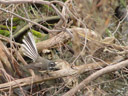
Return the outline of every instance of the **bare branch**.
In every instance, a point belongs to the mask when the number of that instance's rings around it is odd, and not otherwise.
[[[77,92],[77,91],[82,89],[88,84],[92,81],[105,74],[111,72],[121,69],[127,66],[128,66],[128,60],[124,60],[126,61],[123,61],[114,65],[108,66],[94,73],[81,82],[80,84],[70,90],[65,94],[62,96],[71,96]]]
[[[19,85],[22,86],[28,85],[32,83],[37,83],[46,81],[54,79],[61,77],[69,76],[77,74],[82,74],[80,73],[86,72],[93,69],[98,69],[102,67],[100,66],[105,66],[107,65],[101,62],[96,62],[94,63],[81,65],[81,66],[74,67],[72,68],[64,69],[57,71],[49,72],[50,77],[38,77],[40,76],[34,77],[29,77],[21,79],[17,79],[17,80],[2,84],[0,84],[0,90],[8,90],[10,86],[13,88],[19,87]]]
[[[0,8],[0,10],[4,11],[13,15],[19,18],[31,23],[38,26],[43,29],[47,31],[48,32],[60,32],[60,30],[51,30],[35,22],[21,16],[10,11],[6,10],[2,8]]]
[[[37,3],[50,5],[50,2],[49,1],[39,0],[0,0],[0,3],[3,4],[13,4],[26,3]]]
[[[51,3],[56,3],[54,2],[56,1],[52,2],[40,0],[12,0],[4,1],[6,0],[1,0],[0,3],[3,4],[13,4],[26,3],[32,3],[45,4],[50,6],[56,11],[57,15],[59,15],[65,23],[66,19],[65,18],[61,13],[56,7],[57,6],[55,6]],[[60,30],[50,30],[47,28],[35,22],[33,22],[16,14],[12,12],[8,11],[4,9],[0,8],[0,10],[4,11],[8,13],[10,13],[20,18],[29,22],[38,26],[42,28],[48,32],[57,32]],[[64,5],[62,2],[56,2],[57,3],[61,5],[61,6]]]

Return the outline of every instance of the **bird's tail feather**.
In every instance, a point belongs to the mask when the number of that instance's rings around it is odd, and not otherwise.
[[[24,55],[25,55],[30,58],[35,62],[36,61],[38,56],[39,56],[36,46],[35,41],[31,32],[28,32],[27,36],[24,37],[23,42],[25,44],[22,44]]]

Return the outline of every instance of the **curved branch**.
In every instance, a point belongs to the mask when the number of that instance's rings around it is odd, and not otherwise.
[[[1,0],[0,3],[3,4],[13,4],[26,3],[31,3],[44,4],[51,6],[56,12],[58,16],[59,15],[62,19],[64,21],[66,21],[65,18],[61,13],[56,7],[57,6],[55,6],[51,3],[56,3],[54,2],[52,2],[40,0],[12,0],[4,1],[6,0]],[[8,13],[10,13],[20,18],[29,22],[38,26],[42,28],[48,32],[60,32],[60,30],[50,30],[47,28],[35,22],[31,22],[31,21],[16,14],[10,11],[0,8],[0,10],[4,11]],[[59,3],[57,2],[59,4],[62,6],[62,2]],[[63,3],[63,5],[64,5],[64,4]]]
[[[73,68],[73,69],[69,67],[68,69],[64,69],[57,71],[49,72],[50,77],[38,77],[40,76],[32,77],[27,77],[22,79],[18,79],[13,81],[1,84],[0,85],[0,90],[9,90],[10,86],[12,87],[10,88],[15,88],[20,86],[24,86],[28,85],[32,83],[38,83],[54,79],[61,77],[70,76],[76,74],[80,74],[84,72],[86,72],[90,70],[97,69],[101,68],[101,66],[105,66],[107,65],[101,62],[96,62],[94,63],[88,64],[84,64],[80,66],[74,67]]]
[[[37,47],[38,51],[42,51],[42,49],[49,48],[57,44],[62,43],[67,40],[71,38],[70,34],[69,34],[65,32],[62,32],[53,37],[47,40],[37,43]]]
[[[17,38],[18,37],[19,39],[20,34],[24,34],[22,33],[26,31],[24,30],[26,30],[30,27],[29,24],[26,24],[25,26],[18,31],[13,35],[13,38]],[[44,21],[46,21],[47,23],[47,21],[60,19],[58,16],[54,16],[50,17],[44,17]],[[42,21],[42,18],[38,19],[33,20],[33,22],[37,22],[38,23]],[[31,24],[32,27],[34,24]]]
[[[43,29],[47,31],[48,32],[60,32],[60,30],[51,30],[43,26],[42,25],[32,21],[19,15],[12,12],[4,9],[2,8],[0,8],[0,10],[1,10],[5,12],[9,13],[19,18],[31,23],[38,26]]]
[[[88,84],[92,81],[105,74],[111,72],[121,69],[127,66],[128,66],[128,60],[124,60],[126,61],[123,61],[114,65],[108,66],[94,73],[81,82],[80,84],[70,90],[65,94],[62,96],[70,96],[74,95],[77,91],[82,89]]]

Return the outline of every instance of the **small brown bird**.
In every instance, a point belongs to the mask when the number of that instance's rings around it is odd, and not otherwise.
[[[41,57],[38,53],[36,46],[35,41],[31,32],[28,32],[27,36],[24,37],[23,42],[25,44],[22,44],[23,50],[24,55],[28,57],[33,60],[33,63],[31,63],[25,66],[26,68],[36,70],[36,71],[39,70],[37,71],[50,70],[54,70],[54,68],[56,64],[53,62],[45,58]]]

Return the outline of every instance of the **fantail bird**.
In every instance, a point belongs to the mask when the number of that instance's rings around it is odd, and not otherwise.
[[[40,56],[38,53],[36,46],[35,41],[31,32],[28,32],[27,36],[24,37],[23,41],[24,45],[23,43],[22,46],[24,55],[28,57],[33,60],[33,63],[31,63],[25,66],[26,68],[40,71],[46,70],[50,70],[54,69],[55,65],[55,63],[50,60],[47,59]]]

